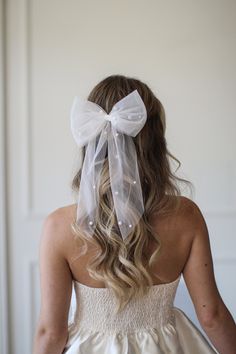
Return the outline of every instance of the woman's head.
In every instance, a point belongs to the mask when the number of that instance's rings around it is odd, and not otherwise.
[[[97,225],[92,238],[81,231],[75,221],[72,226],[76,235],[85,245],[85,253],[88,242],[97,248],[97,253],[88,268],[90,275],[96,279],[103,281],[107,286],[111,288],[119,301],[120,308],[124,306],[134,294],[142,296],[147,290],[147,286],[153,285],[150,275],[152,266],[157,258],[160,247],[158,236],[151,224],[151,219],[155,216],[173,211],[178,205],[179,198],[177,198],[181,193],[177,181],[189,183],[188,181],[179,178],[172,173],[169,158],[173,159],[181,165],[179,161],[168,151],[165,136],[166,123],[164,109],[160,101],[146,84],[137,79],[119,75],[112,75],[99,82],[92,90],[87,99],[97,104],[109,114],[114,104],[136,89],[144,102],[147,112],[147,120],[143,128],[133,139],[136,149],[138,166],[144,201],[145,212],[139,223],[124,242],[121,236],[117,224],[117,219],[115,215],[110,183],[108,161],[106,156],[100,180],[99,193],[99,205]],[[72,187],[77,193],[80,185],[81,173],[81,167],[73,179]],[[152,255],[147,253],[148,246],[151,242],[156,244],[156,249]],[[82,165],[86,151],[86,147],[82,148]]]

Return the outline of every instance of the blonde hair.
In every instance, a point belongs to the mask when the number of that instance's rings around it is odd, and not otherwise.
[[[165,136],[166,124],[164,108],[161,103],[146,84],[137,79],[119,75],[113,75],[106,78],[97,84],[88,96],[88,100],[97,104],[109,113],[115,103],[134,90],[137,89],[143,100],[147,110],[147,121],[143,128],[133,140],[137,151],[138,165],[145,206],[145,213],[133,232],[123,241],[117,225],[110,185],[108,161],[106,156],[101,176],[99,191],[99,205],[97,225],[92,238],[79,229],[75,220],[71,225],[76,238],[83,243],[83,254],[87,252],[89,244],[96,249],[95,256],[91,259],[87,269],[91,277],[102,282],[113,291],[117,302],[116,312],[121,311],[133,296],[140,297],[146,294],[149,286],[153,285],[151,275],[153,266],[158,256],[161,245],[157,233],[150,223],[151,217],[170,213],[178,209],[180,200],[181,191],[177,182],[183,182],[191,186],[191,182],[172,174],[169,157],[178,162],[178,169],[182,164],[168,151]],[[72,183],[72,189],[77,193],[80,185],[81,171],[82,165],[74,177]],[[150,257],[148,250],[151,241],[155,243],[156,247]],[[82,164],[86,151],[86,145],[82,149]]]

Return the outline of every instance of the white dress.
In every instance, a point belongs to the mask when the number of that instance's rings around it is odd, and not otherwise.
[[[112,314],[115,307],[115,301],[114,296],[110,289],[106,288],[96,288],[87,286],[76,281],[73,282],[74,286],[77,306],[73,318],[68,327],[69,334],[66,345],[62,354],[156,354],[209,354],[216,353],[201,333],[184,313],[176,307],[173,307],[173,303],[180,277],[175,280],[175,281],[165,284],[151,286],[149,292],[143,298],[138,300],[132,299],[120,314],[116,315]]]

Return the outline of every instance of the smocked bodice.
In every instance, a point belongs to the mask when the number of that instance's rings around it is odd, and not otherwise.
[[[176,291],[180,278],[180,277],[170,283],[150,286],[147,294],[140,299],[132,299],[120,313],[114,315],[115,306],[116,306],[114,295],[110,289],[106,288],[95,288],[86,286],[78,282],[74,281],[74,286],[76,298],[77,306],[75,314],[74,321],[79,323],[80,328],[88,329],[95,332],[97,331],[109,333],[118,332],[123,333],[131,332],[142,329],[154,328],[169,323],[173,323],[173,310],[172,312],[173,303]]]

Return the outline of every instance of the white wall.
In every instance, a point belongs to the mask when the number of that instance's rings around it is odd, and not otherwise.
[[[8,133],[7,138],[8,184],[8,210],[10,275],[9,279],[11,312],[11,331],[10,338],[12,354],[30,353],[31,342],[39,307],[38,256],[38,244],[43,218],[55,208],[73,202],[69,184],[75,170],[77,156],[69,125],[69,111],[74,95],[86,97],[95,84],[107,75],[119,73],[139,78],[150,85],[165,107],[167,118],[167,138],[170,150],[182,163],[181,173],[194,183],[196,191],[195,199],[204,213],[209,229],[218,285],[227,305],[236,318],[236,307],[233,296],[236,290],[236,284],[233,280],[236,268],[235,246],[236,212],[236,142],[235,138],[236,126],[235,114],[236,52],[235,38],[236,30],[236,2],[232,0],[166,1],[151,0],[147,1],[133,0],[126,1],[30,0],[8,0],[7,5],[7,55],[8,59],[6,96]],[[195,322],[191,306],[181,295],[185,290],[180,288],[176,303],[182,306]],[[20,326],[23,320],[26,327]]]

